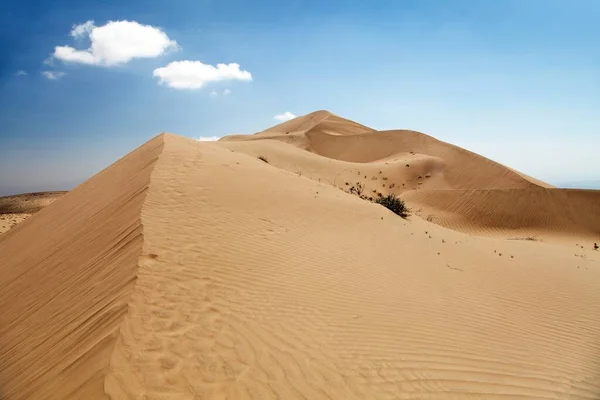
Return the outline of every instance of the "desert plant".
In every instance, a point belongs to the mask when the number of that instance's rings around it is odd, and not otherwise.
[[[268,159],[266,157],[262,156],[258,156],[257,158],[262,161],[266,163],[269,163]]]
[[[397,196],[393,194],[389,194],[389,195],[376,199],[375,202],[387,208],[396,214],[405,219],[408,215],[408,209],[405,204],[404,201]]]
[[[403,218],[406,218],[409,214],[409,210],[406,206],[403,200],[401,200],[396,194],[390,194],[386,196],[376,190],[371,191],[377,196],[370,196],[366,194],[364,185],[360,182],[356,182],[356,184],[349,187],[348,189],[348,193],[355,195],[364,200],[374,202],[382,205]]]
[[[527,236],[529,237],[515,238],[508,238],[511,240],[517,240],[534,241],[539,241],[541,240],[534,236]]]
[[[360,197],[362,197],[364,191],[364,187],[361,182],[357,182],[356,184],[356,188],[355,186],[352,186],[349,190],[351,194],[355,194],[359,196]]]

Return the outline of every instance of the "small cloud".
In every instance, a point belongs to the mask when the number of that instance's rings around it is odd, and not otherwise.
[[[199,137],[194,137],[195,140],[200,141],[216,141],[221,138],[217,136],[201,136]]]
[[[57,80],[63,77],[65,74],[64,72],[54,71],[42,71],[41,74],[45,77],[50,80]]]
[[[94,25],[94,20],[90,20],[80,25],[73,25],[72,30],[69,35],[75,38],[80,38],[87,35],[92,31],[95,26]]]
[[[297,117],[297,116],[292,113],[288,111],[285,112],[274,116],[273,118],[276,120],[283,122],[288,121]]]
[[[196,61],[183,60],[183,61],[170,62],[167,66],[153,70],[153,75],[159,79],[159,83],[175,89],[199,89],[212,82],[237,80],[244,81],[252,81],[252,76],[250,72],[240,69],[240,65],[236,63],[211,65]]]
[[[156,27],[148,25],[143,25],[135,21],[110,21],[106,24],[97,28],[91,20],[73,27],[69,35],[75,38],[89,37],[92,46],[85,50],[78,50],[70,46],[56,46],[52,57],[44,63],[48,63],[53,59],[58,59],[62,61],[89,65],[114,66],[127,63],[135,58],[155,58],[165,53],[169,50],[178,48],[177,43],[169,38],[166,33]]]
[[[216,90],[212,90],[210,93],[210,96],[218,96],[218,94]]]
[[[230,89],[226,89],[223,91],[223,95],[230,95],[232,93]]]
[[[16,76],[27,76],[28,74],[27,72],[23,70],[20,70],[15,73]]]

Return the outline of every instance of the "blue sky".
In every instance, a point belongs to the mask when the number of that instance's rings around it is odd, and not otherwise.
[[[51,2],[4,0],[0,21],[0,195],[26,191],[68,189],[97,172],[157,134],[166,131],[192,137],[258,132],[279,122],[272,117],[287,111],[299,116],[322,108],[377,129],[411,128],[464,147],[553,184],[589,185],[600,180],[600,48],[599,2],[595,0],[434,0],[260,1],[256,0],[80,1],[55,0]],[[73,27],[91,20],[98,29],[113,21],[127,21],[150,26],[176,44],[153,56],[136,57],[110,66],[111,59],[85,53],[92,40],[88,30],[78,37],[70,35]],[[154,75],[154,71],[184,59],[205,65],[238,64],[240,69],[227,75],[234,78],[205,82],[201,88],[174,89]],[[85,63],[52,56],[57,46],[70,46]],[[244,71],[251,74],[251,80],[241,78]]]

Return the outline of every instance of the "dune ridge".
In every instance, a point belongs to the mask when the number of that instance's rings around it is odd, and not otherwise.
[[[162,147],[162,140],[159,136],[131,153],[0,237],[0,351],[2,358],[0,365],[0,399],[104,399],[104,379],[121,320],[127,311],[128,297],[133,288],[138,260],[142,247],[142,231],[140,213],[153,165]]]
[[[555,189],[546,189],[468,154],[496,180],[488,186],[509,188],[439,190],[434,187],[473,184],[461,173],[452,174],[445,168],[460,168],[463,152],[411,135],[430,144],[414,150],[415,142],[393,156],[385,155],[384,146],[349,128],[338,138],[352,138],[375,156],[356,161],[357,143],[335,150],[334,140],[312,130],[331,116],[321,112],[308,121],[293,122],[299,138],[280,140],[234,137],[210,144],[163,133],[0,237],[0,353],[9,355],[0,366],[0,399],[88,399],[454,399],[592,399],[600,397],[600,286],[599,253],[588,248],[473,236],[459,230],[475,231],[473,225],[452,230],[414,215],[406,221],[378,205],[343,192],[352,178],[368,182],[369,189],[398,193],[410,202],[444,209],[450,222],[455,213],[478,215],[461,198],[481,205],[499,193],[507,193],[505,203],[522,201],[517,193],[535,193],[552,206]],[[575,199],[572,211],[596,205],[593,194],[560,194]],[[578,224],[575,233],[590,232],[582,216],[572,216]],[[299,139],[331,157],[298,146]],[[448,193],[459,193],[448,203],[438,200]],[[550,229],[565,229],[562,220],[549,225]],[[395,143],[397,135],[381,136]],[[535,225],[546,217],[532,216]],[[402,157],[412,160],[409,168]]]
[[[159,397],[168,393],[177,398],[374,398],[531,398],[553,398],[562,394],[574,398],[592,398],[599,392],[594,355],[600,320],[594,312],[600,311],[594,293],[598,286],[595,269],[576,276],[578,258],[550,245],[543,250],[550,258],[538,259],[527,242],[502,244],[503,259],[491,250],[498,243],[482,241],[417,220],[408,224],[383,208],[344,194],[332,186],[294,175],[215,144],[199,144],[173,136],[165,136],[165,148],[157,164],[143,210],[144,246],[136,286],[105,384],[111,398]],[[584,316],[580,328],[572,325],[573,306]],[[545,274],[532,293],[531,275]],[[571,282],[564,289],[553,285],[556,279]],[[443,260],[435,251],[444,251]]]
[[[375,130],[350,120],[338,116],[326,110],[319,110],[298,118],[296,118],[267,129],[256,134],[256,136],[267,136],[267,134],[278,134],[301,133],[305,133],[316,128],[329,132],[335,135],[350,135],[368,132],[374,132]]]
[[[282,123],[252,135],[246,135],[242,134],[225,136],[219,139],[220,142],[233,141],[278,140],[306,150],[311,151],[311,144],[309,139],[307,133],[316,129],[334,135],[355,135],[368,132],[374,132],[373,129],[349,120],[343,118],[324,110],[320,110]]]

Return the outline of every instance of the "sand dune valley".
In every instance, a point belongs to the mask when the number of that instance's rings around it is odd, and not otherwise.
[[[556,188],[478,155],[419,132],[405,130],[379,131],[319,110],[252,135],[229,135],[215,142],[200,142],[171,134],[158,135],[68,193],[32,194],[0,198],[0,399],[146,399],[600,399],[600,253],[592,248],[600,240],[600,191]],[[395,193],[406,202],[411,214],[404,219],[384,207],[350,193],[354,186],[370,197]]]

